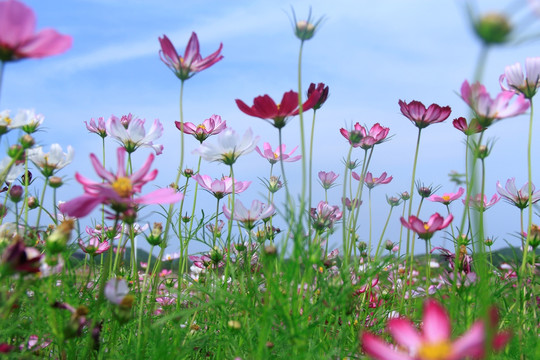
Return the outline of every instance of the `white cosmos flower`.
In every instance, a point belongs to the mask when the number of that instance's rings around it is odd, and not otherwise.
[[[121,120],[115,116],[111,116],[106,123],[106,128],[108,135],[118,140],[128,153],[133,153],[138,147],[151,147],[156,153],[156,155],[160,155],[163,150],[163,145],[159,144],[153,144],[153,141],[162,136],[163,131],[163,127],[159,120],[155,119],[147,134],[144,128],[145,120],[137,118],[130,120],[126,127],[122,124]]]
[[[12,159],[8,157],[5,157],[0,163],[0,176],[2,176],[1,180],[11,183],[15,181],[18,177],[24,173],[24,164],[18,164],[14,163],[7,172],[7,174],[5,174],[5,173],[7,169],[6,169],[9,165],[11,163]],[[5,176],[5,179],[2,178]]]
[[[536,93],[539,86],[540,88],[540,57],[535,57],[533,58],[526,58],[525,63],[525,75],[520,63],[516,63],[513,65],[506,66],[505,73],[500,76],[500,84],[502,89],[508,91],[512,91],[523,94],[526,98],[531,99]],[[506,80],[508,87],[504,86],[504,80]]]
[[[25,109],[17,111],[19,112],[13,117],[9,114],[11,114],[10,110],[4,110],[0,112],[0,134],[3,134],[7,132],[12,129],[19,128],[23,128],[24,132],[31,133],[35,131],[43,121],[44,117],[40,114],[36,114],[34,110],[23,110]]]
[[[44,176],[49,177],[53,175],[57,171],[63,168],[73,161],[74,149],[70,146],[67,147],[67,153],[63,153],[62,147],[58,144],[52,144],[49,153],[44,153],[42,147],[33,148],[28,150],[28,157],[40,170]]]
[[[254,150],[260,137],[253,137],[252,129],[248,129],[241,138],[232,128],[225,128],[217,137],[217,144],[207,141],[201,144],[198,148],[193,151],[193,154],[197,154],[207,161],[220,161],[227,165],[232,165],[240,155],[246,154]]]

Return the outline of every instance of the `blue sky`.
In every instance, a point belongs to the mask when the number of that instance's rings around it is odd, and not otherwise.
[[[160,60],[158,37],[166,33],[182,55],[192,30],[198,33],[202,56],[210,55],[222,42],[224,59],[186,82],[184,104],[184,121],[199,123],[213,114],[221,115],[232,128],[242,133],[249,127],[264,141],[277,147],[277,131],[263,120],[248,117],[237,109],[234,100],[238,98],[250,104],[257,95],[268,94],[278,102],[284,92],[297,88],[297,61],[299,42],[293,35],[290,19],[292,5],[299,20],[305,18],[311,6],[314,19],[324,16],[325,20],[314,38],[305,44],[303,62],[303,85],[305,90],[310,82],[323,82],[330,86],[330,98],[317,115],[314,175],[321,170],[338,172],[342,184],[343,168],[340,160],[347,155],[348,145],[338,131],[356,122],[370,126],[377,122],[391,129],[392,140],[376,147],[370,170],[377,176],[385,170],[394,180],[373,190],[374,238],[378,239],[388,212],[384,194],[394,195],[409,188],[417,130],[399,111],[398,100],[418,100],[427,105],[434,103],[452,106],[453,114],[445,123],[432,126],[423,131],[417,177],[426,184],[443,185],[439,193],[456,190],[446,175],[453,170],[463,171],[464,165],[463,135],[452,127],[451,119],[468,115],[468,109],[457,94],[464,79],[471,79],[480,47],[467,20],[463,1],[396,0],[375,2],[343,0],[338,4],[325,1],[174,1],[110,0],[44,1],[25,1],[37,14],[38,28],[51,27],[74,37],[73,47],[65,54],[41,60],[28,60],[7,64],[3,77],[1,109],[33,108],[44,115],[46,131],[36,137],[45,147],[54,142],[75,147],[75,162],[60,173],[69,184],[60,191],[59,199],[67,200],[82,193],[82,189],[73,178],[75,171],[96,179],[87,157],[90,152],[101,153],[100,138],[87,132],[83,122],[97,117],[132,113],[150,123],[157,117],[165,126],[162,141],[166,151],[154,161],[160,172],[155,184],[163,186],[173,181],[178,163],[179,133],[173,124],[178,118],[179,81]],[[495,183],[515,176],[519,187],[527,180],[526,153],[528,118],[524,116],[501,121],[488,130],[487,137],[496,139],[495,147],[487,162],[487,195],[495,193]],[[538,55],[538,42],[531,41],[520,45],[493,48],[487,61],[484,82],[492,94],[499,92],[498,79],[506,66]],[[498,246],[504,245],[504,238],[516,244],[513,234],[519,229],[519,211],[502,201],[487,212],[487,233],[498,237]],[[254,152],[237,161],[235,172],[237,179],[254,181],[253,186],[239,197],[246,203],[262,196],[263,190],[256,177],[266,177],[269,171],[269,164]],[[483,0],[478,2],[479,12],[511,9],[517,28],[534,34],[540,20],[529,13],[526,0],[515,2]],[[284,143],[290,148],[300,144],[298,119],[293,119],[284,130]],[[300,167],[299,163],[285,164],[292,191],[299,191]],[[217,177],[229,172],[225,166],[203,162],[201,173]],[[395,211],[386,237],[396,242],[399,232],[399,211]],[[436,211],[447,212],[442,205],[424,204],[420,218],[426,218]],[[214,198],[202,192],[198,199],[209,214],[214,208]],[[361,238],[368,238],[367,206],[362,211]],[[329,191],[330,204],[339,204],[342,190],[338,187]],[[115,168],[114,151],[116,144],[108,138],[110,168]],[[149,154],[146,149],[134,154],[140,165]],[[193,138],[186,137],[188,155],[198,144]],[[197,157],[189,154],[185,166],[196,167]],[[324,191],[316,184],[314,200],[322,199]],[[433,239],[435,246],[442,243],[440,234]],[[191,252],[205,249],[195,244]],[[361,158],[363,153],[359,150],[352,155]],[[173,240],[170,251],[177,250]]]

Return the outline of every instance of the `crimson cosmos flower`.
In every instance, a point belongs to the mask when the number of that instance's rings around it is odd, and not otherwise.
[[[407,222],[403,216],[400,220],[403,226],[410,230],[416,233],[420,239],[429,240],[433,235],[437,231],[441,230],[445,228],[451,223],[453,219],[453,215],[449,214],[445,219],[439,213],[434,213],[427,222],[424,222],[417,217],[413,215],[409,216],[409,220]]]
[[[69,49],[72,43],[72,36],[63,35],[52,29],[44,29],[36,33],[35,32],[36,19],[33,10],[21,2],[13,0],[0,1],[0,61],[13,61],[25,58],[41,58],[62,53]]]
[[[412,101],[407,104],[404,100],[399,100],[400,109],[403,115],[413,122],[415,126],[421,129],[435,123],[439,123],[447,119],[451,112],[451,108],[447,106],[442,107],[436,104],[432,104],[426,109],[425,105],[418,101]]]
[[[470,122],[467,125],[467,121],[464,117],[460,117],[453,120],[453,126],[457,129],[464,133],[466,135],[470,135],[484,131],[486,128],[481,126],[476,119],[477,118],[472,118]]]
[[[183,57],[179,56],[172,43],[166,35],[159,39],[161,47],[160,54],[161,59],[175,74],[179,79],[183,81],[190,78],[197,73],[213,65],[224,58],[220,53],[222,49],[222,44],[220,43],[219,49],[207,57],[203,59],[200,53],[198,37],[194,31],[189,40]]]
[[[368,132],[366,127],[363,126],[358,123],[356,123],[351,131],[349,131],[343,128],[340,129],[340,133],[346,138],[353,147],[359,147],[365,150],[371,149],[374,145],[384,142],[389,132],[389,128],[383,127],[378,123],[374,124]]]
[[[308,98],[316,91],[320,93],[320,95],[319,99],[315,105],[313,107],[314,110],[318,110],[326,101],[328,97],[329,92],[329,88],[327,85],[326,87],[324,83],[319,83],[316,85],[315,83],[311,83],[307,91],[307,96]]]
[[[299,115],[298,93],[291,90],[285,93],[282,98],[281,103],[277,104],[275,102],[269,95],[265,95],[256,97],[253,102],[253,106],[250,107],[241,100],[237,99],[235,100],[238,107],[241,111],[250,116],[257,117],[266,120],[278,129],[283,128],[287,123],[290,117]],[[318,102],[321,96],[320,92],[315,90],[302,106],[303,111],[306,111],[314,107]]]

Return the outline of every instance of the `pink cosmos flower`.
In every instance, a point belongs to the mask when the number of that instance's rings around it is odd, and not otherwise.
[[[224,58],[221,54],[222,44],[220,43],[219,49],[207,57],[203,59],[200,53],[198,37],[194,31],[192,34],[189,40],[183,57],[179,56],[172,43],[166,35],[159,39],[161,47],[160,54],[161,59],[175,74],[179,79],[183,81],[190,78],[197,73],[208,68]]]
[[[202,142],[208,138],[209,136],[219,134],[222,130],[226,128],[226,121],[222,121],[221,116],[217,115],[213,115],[208,119],[204,120],[202,124],[198,125],[188,122],[183,123],[183,133],[193,135],[198,141]],[[175,121],[176,127],[182,132],[182,122]]]
[[[72,36],[63,35],[52,29],[43,29],[35,34],[36,19],[33,10],[21,2],[13,0],[0,1],[0,61],[2,62],[19,60],[25,58],[41,58],[62,53],[69,49],[72,43]]]
[[[340,133],[346,138],[353,147],[359,147],[365,150],[371,149],[374,145],[384,142],[389,132],[389,128],[383,127],[378,123],[372,126],[368,133],[367,129],[358,123],[356,123],[353,128],[353,130],[349,131],[343,128],[340,129]]]
[[[471,119],[471,123],[467,124],[467,120],[463,117],[460,117],[453,120],[453,126],[457,129],[461,131],[466,135],[470,135],[484,131],[486,128],[482,127],[475,118]]]
[[[101,254],[108,250],[110,248],[110,244],[106,241],[101,242],[99,238],[100,237],[94,236],[89,239],[89,240],[87,244],[84,243],[82,239],[79,239],[78,244],[82,251],[93,256],[96,255]]]
[[[283,144],[274,151],[269,143],[265,142],[263,145],[263,151],[260,150],[258,146],[255,149],[262,157],[268,160],[270,164],[274,164],[280,161],[280,157],[284,162],[293,162],[297,161],[301,159],[302,155],[295,156],[294,158],[290,156],[297,150],[298,146],[293,149],[290,153],[286,154],[284,153],[286,150],[286,146],[287,145]]]
[[[155,119],[147,134],[144,128],[145,120],[137,118],[129,120],[126,127],[121,119],[113,115],[107,122],[106,125],[107,133],[112,137],[119,141],[121,145],[125,148],[128,153],[131,153],[140,147],[151,147],[156,153],[156,155],[160,155],[163,150],[163,145],[159,144],[153,144],[153,141],[159,138],[163,133],[163,127],[159,120]]]
[[[364,182],[366,186],[370,189],[371,189],[378,185],[383,184],[387,184],[392,181],[393,177],[392,176],[388,177],[386,172],[383,172],[380,177],[376,178],[373,177],[371,172],[367,172],[366,175]],[[355,172],[353,170],[352,175],[352,176],[355,180],[359,181],[361,180],[361,176]]]
[[[453,201],[459,199],[463,194],[465,190],[463,187],[460,187],[456,193],[444,193],[442,197],[434,194],[427,199],[433,202],[440,202],[444,204],[444,205],[448,205]]]
[[[519,191],[515,185],[515,178],[509,178],[506,183],[505,188],[502,187],[499,181],[497,181],[497,191],[505,200],[514,205],[520,209],[524,209],[528,207],[529,203],[528,190],[529,183],[527,182]],[[540,191],[534,192],[535,188],[534,184],[532,184],[532,199],[531,203],[534,204],[540,200]]]
[[[134,198],[134,195],[141,192],[143,185],[155,179],[157,175],[157,170],[149,171],[155,155],[151,154],[141,168],[137,171],[128,176],[126,172],[125,158],[126,150],[120,146],[117,150],[118,169],[116,175],[104,169],[97,157],[93,154],[90,155],[91,162],[96,172],[105,182],[96,182],[86,178],[78,173],[75,176],[78,182],[82,184],[85,192],[85,194],[60,205],[60,211],[68,215],[80,218],[89,214],[94,208],[100,204],[106,204],[111,206],[115,212],[122,212],[128,207],[134,204],[164,204],[178,202],[183,198],[183,195],[170,188],[165,188],[156,190],[142,197]]]
[[[276,104],[274,100],[267,95],[256,97],[253,102],[253,106],[250,107],[245,103],[242,100],[236,99],[236,103],[239,109],[247,115],[260,118],[266,120],[275,127],[279,129],[284,127],[290,118],[299,114],[298,93],[291,90],[285,93],[282,98],[281,103]],[[316,90],[315,90],[302,106],[303,111],[307,111],[317,104],[320,98],[320,93]]]
[[[527,111],[530,105],[523,94],[519,94],[516,100],[510,104],[510,102],[516,93],[511,91],[503,91],[497,95],[495,99],[491,98],[484,85],[477,83],[470,85],[466,79],[461,86],[461,97],[471,108],[475,113],[479,125],[486,128],[496,121],[502,119],[519,115]]]
[[[424,128],[432,124],[441,122],[447,119],[451,112],[451,108],[447,106],[442,107],[436,104],[432,104],[426,109],[425,105],[418,101],[412,101],[407,104],[404,100],[399,100],[400,109],[403,115],[406,117],[420,129]]]
[[[484,322],[480,320],[475,322],[465,334],[454,341],[451,340],[451,323],[447,312],[435,299],[427,299],[424,304],[424,310],[421,334],[410,320],[402,318],[393,318],[388,321],[387,329],[398,344],[398,348],[406,351],[399,351],[394,347],[386,343],[377,336],[367,332],[362,333],[362,346],[366,354],[377,360],[459,360],[467,358],[481,358],[484,354],[484,344],[486,337],[486,331]],[[495,350],[501,350],[510,339],[510,332],[502,332],[495,335],[492,345]],[[496,312],[492,310],[492,315],[488,326],[495,327],[498,320]]]
[[[488,209],[495,204],[500,200],[500,197],[496,194],[493,195],[489,202],[487,200],[487,195],[486,197],[485,193],[483,199],[481,199],[481,194],[477,194],[475,197],[471,196],[469,200],[469,206],[473,208],[478,211],[484,211]],[[463,204],[466,204],[466,199],[462,199]]]
[[[191,177],[205,190],[209,192],[213,195],[218,199],[220,199],[227,195],[232,193],[233,189],[232,184],[234,180],[230,177],[225,176],[220,180],[217,179],[213,180],[209,175],[201,175],[197,174]],[[252,181],[234,181],[234,190],[236,194],[240,193],[244,191],[248,188]]]
[[[533,58],[526,58],[525,65],[526,75],[524,75],[520,62],[505,68],[505,73],[501,75],[499,80],[502,89],[506,91],[513,91],[517,93],[523,94],[526,98],[531,99],[536,93],[539,86],[540,88],[540,57]],[[504,87],[504,80],[506,80],[508,87]]]
[[[227,219],[232,219],[240,222],[249,230],[253,229],[257,221],[267,219],[273,216],[275,212],[275,207],[271,204],[267,205],[257,200],[253,200],[250,210],[243,205],[241,201],[237,199],[235,202],[234,211],[233,215],[226,205],[223,206],[223,213]]]
[[[331,188],[334,184],[335,180],[340,176],[332,171],[328,172],[320,171],[318,174],[319,179],[322,186],[325,190],[327,190]]]
[[[103,117],[99,117],[97,120],[97,125],[96,122],[92,117],[89,124],[85,121],[85,124],[88,131],[96,134],[103,138],[107,137],[106,123]]]
[[[327,229],[331,229],[335,223],[342,218],[342,213],[340,210],[339,206],[333,206],[324,201],[320,201],[316,208],[311,208],[310,215],[313,220],[313,228],[318,231],[321,232]]]
[[[410,216],[407,222],[404,217],[400,217],[401,224],[408,229],[416,233],[420,239],[428,240],[432,237],[435,232],[443,229],[447,227],[451,223],[453,219],[453,215],[449,214],[445,219],[439,213],[434,213],[427,222],[424,222],[417,217],[413,215]]]

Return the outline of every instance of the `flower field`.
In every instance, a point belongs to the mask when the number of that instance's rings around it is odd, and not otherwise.
[[[265,124],[266,131],[257,135],[250,126],[235,130],[205,94],[189,94],[201,71],[210,76],[225,59],[227,44],[203,52],[204,37],[193,31],[184,38],[162,35],[155,39],[155,60],[176,81],[179,101],[169,106],[178,110],[178,120],[148,121],[132,113],[79,120],[96,150],[77,159],[77,171],[70,171],[76,148],[55,143],[56,129],[46,127],[45,116],[34,110],[10,110],[4,95],[10,88],[1,88],[0,140],[6,153],[0,163],[0,357],[8,359],[347,359],[412,360],[503,359],[540,359],[540,236],[538,175],[538,156],[534,104],[540,84],[540,57],[519,58],[493,75],[483,70],[493,48],[515,46],[538,37],[522,33],[505,12],[478,13],[472,0],[462,5],[480,49],[473,78],[464,72],[455,94],[467,110],[460,114],[444,102],[395,99],[395,120],[410,125],[407,137],[415,137],[414,147],[399,150],[412,153],[408,179],[400,179],[401,192],[387,194],[382,207],[377,201],[384,188],[399,181],[390,168],[382,172],[374,165],[382,160],[373,155],[401,137],[383,119],[334,128],[347,152],[339,154],[336,146],[318,133],[321,115],[332,100],[332,85],[303,78],[303,68],[318,58],[303,56],[327,27],[326,17],[288,11],[292,38],[297,45],[294,87],[276,97],[260,93],[248,98],[232,94],[238,117]],[[73,37],[51,28],[36,27],[36,12],[20,0],[0,0],[0,81],[15,66],[66,53],[73,45]],[[461,137],[452,156],[460,157],[460,171],[450,173],[450,186],[424,182],[418,175],[426,166],[420,154],[435,153],[430,132],[444,126]],[[528,118],[527,127],[520,130],[527,153],[498,148],[492,129],[517,117]],[[520,172],[490,185],[489,171],[506,166],[495,159],[497,151],[506,151],[525,165]],[[514,233],[491,235],[487,225],[494,205],[520,218],[514,225],[509,215],[503,219]],[[193,96],[200,96],[215,113],[195,121],[184,117]],[[317,151],[333,158],[334,170],[319,168]],[[540,12],[539,1],[520,4],[528,16]],[[161,142],[167,133],[175,133],[175,147],[164,146]],[[249,154],[258,158],[248,170],[240,165]],[[163,180],[158,174],[174,168],[174,176]],[[498,80],[499,87],[488,88],[486,80]],[[284,144],[293,137],[298,145]],[[253,175],[264,168],[265,177]]]

